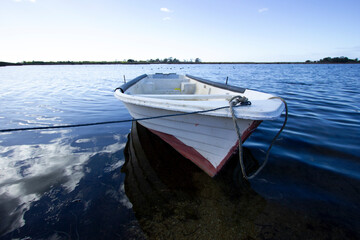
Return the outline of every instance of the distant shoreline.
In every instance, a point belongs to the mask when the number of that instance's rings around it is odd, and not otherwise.
[[[194,65],[215,64],[307,64],[309,63],[301,62],[203,62],[199,63],[191,62],[166,63],[161,63],[139,62],[134,62],[130,63],[124,62],[52,62],[30,63],[16,63],[0,62],[0,67],[3,66],[18,66],[39,65],[151,65],[149,64],[158,65],[162,64],[173,65]]]
[[[137,61],[104,61],[55,61],[57,62],[49,61],[42,61],[20,62],[16,63],[6,62],[0,62],[0,67],[5,66],[17,66],[40,65],[123,65],[160,64],[183,64],[181,65],[190,64],[201,64],[199,65],[206,64],[356,64],[360,63],[359,59],[355,59],[355,60],[342,57],[343,58],[325,58],[318,61],[312,61],[308,60],[304,62],[179,62],[181,61],[175,62],[169,62]]]

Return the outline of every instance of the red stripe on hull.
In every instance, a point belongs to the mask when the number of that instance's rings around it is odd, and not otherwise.
[[[252,133],[260,124],[263,121],[258,120],[257,121],[253,121],[249,128],[246,129],[241,136],[242,142],[242,143],[246,141],[246,140]],[[236,144],[233,146],[225,157],[220,163],[217,167],[216,169],[216,173],[220,171],[221,169],[225,164],[230,157],[236,150],[237,149],[239,144],[239,140],[237,140]]]
[[[204,157],[197,151],[192,147],[185,144],[175,137],[171,135],[151,129],[148,129],[152,132],[157,135],[171,146],[186,158],[190,160],[194,163],[204,171],[211,177],[215,176],[221,169],[225,164],[226,162],[238,147],[238,140],[236,143],[229,151],[225,157],[216,168]],[[249,128],[248,127],[242,135],[242,143],[246,140],[262,121],[253,121]]]

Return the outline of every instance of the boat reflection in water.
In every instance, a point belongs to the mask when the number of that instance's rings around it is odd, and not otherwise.
[[[244,185],[241,191],[232,184],[226,184],[227,181],[232,182],[235,175],[229,173],[234,171],[234,159],[230,160],[225,168],[213,179],[190,161],[186,159],[165,142],[138,123],[133,123],[125,150],[125,163],[122,169],[125,173],[125,192],[132,203],[135,214],[144,232],[152,238],[161,239],[179,239],[187,237],[204,239],[210,237],[216,239],[231,239],[235,236],[256,236],[256,225],[247,216],[257,216],[260,210],[265,204],[263,199]],[[246,193],[241,197],[242,201],[238,201],[242,192]],[[250,202],[253,207],[247,207]]]
[[[133,206],[133,210],[140,226],[149,239],[301,239],[312,238],[325,239],[329,237],[341,238],[345,233],[335,225],[330,226],[316,219],[312,218],[302,212],[289,208],[280,203],[264,198],[252,190],[247,182],[242,181],[237,155],[233,156],[219,174],[214,178],[210,177],[190,161],[186,159],[165,142],[138,123],[133,123],[124,152],[125,158],[125,163],[121,170],[125,173],[125,192]],[[248,172],[255,171],[258,165],[248,149],[244,148],[244,157]]]

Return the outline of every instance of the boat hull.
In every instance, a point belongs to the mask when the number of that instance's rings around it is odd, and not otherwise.
[[[218,117],[201,114],[194,114],[192,115],[185,115],[138,121],[141,125],[147,128],[166,142],[186,158],[190,160],[204,171],[211,177],[215,176],[221,169],[229,158],[236,150],[238,146],[238,138],[234,126],[233,120],[228,117]],[[133,118],[137,119],[142,118],[155,117],[163,115],[177,114],[182,112],[171,111],[157,108],[146,107],[139,105],[129,103],[125,103],[126,106]],[[243,143],[262,121],[257,120],[238,119],[238,125],[240,129]]]

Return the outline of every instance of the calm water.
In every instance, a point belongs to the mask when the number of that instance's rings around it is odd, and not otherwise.
[[[360,239],[360,65],[344,65],[129,65],[35,66],[0,67],[0,129],[82,123],[126,119],[131,118],[123,104],[113,97],[113,89],[122,84],[124,75],[128,80],[144,73],[168,72],[187,73],[223,83],[228,75],[230,84],[279,95],[287,100],[289,107],[288,125],[274,147],[268,164],[258,177],[248,183],[241,182],[236,155],[220,175],[212,179],[184,159],[166,144],[137,124],[127,123],[57,130],[29,131],[0,134],[0,239],[26,238],[31,239],[342,239]],[[262,162],[268,145],[282,123],[283,118],[275,121],[263,122],[245,144],[245,158],[250,162]]]

